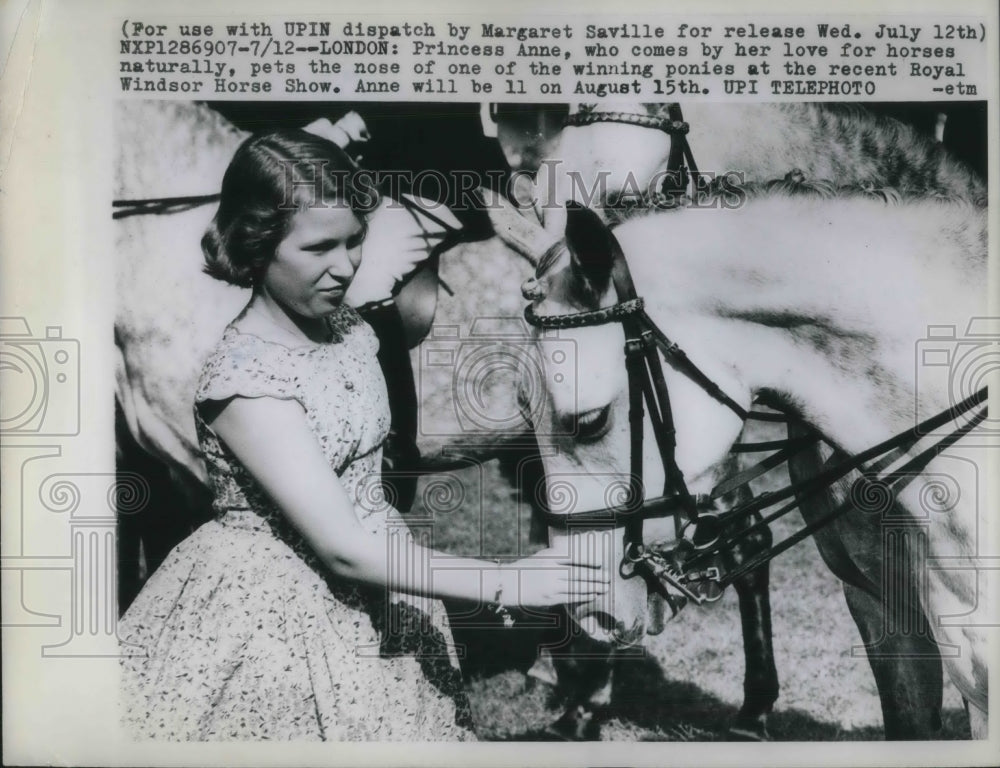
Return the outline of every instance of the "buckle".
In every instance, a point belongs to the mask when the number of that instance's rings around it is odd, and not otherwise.
[[[717,512],[700,512],[696,519],[688,519],[683,522],[679,531],[678,541],[691,550],[698,552],[704,551],[716,545],[722,536],[722,529],[720,516]],[[703,533],[706,529],[712,534],[709,538],[698,541],[698,533]],[[718,526],[714,529],[710,528],[713,522]],[[702,525],[706,525],[705,529],[699,530]]]
[[[641,543],[631,542],[626,545],[622,559],[619,565],[619,573],[623,579],[630,579],[636,575],[638,564],[644,561],[649,556],[644,546]]]
[[[693,552],[692,544],[681,538],[673,549],[655,552],[636,544],[634,552],[627,549],[618,569],[624,579],[640,574],[645,577],[649,586],[666,599],[675,613],[689,600],[697,605],[716,602],[724,595],[725,587],[722,583],[723,571],[717,564],[693,571],[685,571],[683,565],[687,555]]]
[[[633,357],[644,353],[647,347],[647,342],[642,338],[633,338],[631,337],[626,339],[625,344],[625,351],[626,357]]]
[[[721,583],[722,575],[720,568],[716,566],[710,566],[704,569],[687,573],[683,577],[693,592],[700,596],[703,603],[714,603],[723,596],[725,589]]]

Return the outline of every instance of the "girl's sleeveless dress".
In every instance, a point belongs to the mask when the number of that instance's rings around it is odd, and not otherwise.
[[[134,737],[170,740],[287,739],[364,740],[463,740],[475,737],[444,608],[438,601],[399,595],[336,578],[325,568],[256,483],[202,419],[196,405],[196,423],[213,490],[216,517],[178,545],[149,580],[118,626],[123,649],[122,716],[126,728]],[[369,531],[386,530],[387,552],[407,568],[405,543],[413,536],[382,495],[380,482],[381,448],[390,421],[385,386],[376,358],[377,341],[372,330],[346,305],[329,317],[334,342],[291,349],[229,327],[202,371],[195,403],[222,401],[235,396],[298,400],[330,464],[355,502],[355,512]]]

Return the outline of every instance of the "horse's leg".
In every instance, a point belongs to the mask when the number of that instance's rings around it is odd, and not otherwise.
[[[918,601],[902,600],[898,611],[907,615],[890,615],[880,592],[857,567],[843,558],[842,546],[830,546],[817,537],[820,553],[831,569],[841,580],[848,607],[863,641],[880,696],[886,740],[913,740],[934,738],[941,727],[943,673],[940,655],[936,644],[929,634],[910,632],[888,631],[891,626],[926,626],[926,619]],[[890,573],[883,578],[892,578]]]
[[[739,601],[745,659],[744,700],[736,719],[729,729],[731,734],[736,737],[757,740],[767,740],[766,719],[779,695],[779,682],[774,658],[769,591],[769,566],[765,564],[741,577],[734,582]],[[773,540],[770,530],[766,526],[751,534],[723,554],[723,563],[726,571],[731,571],[750,558],[770,547]],[[750,500],[750,492],[744,488],[736,500],[741,503]],[[748,526],[760,519],[758,515],[747,521]]]
[[[929,633],[889,631],[893,627],[927,627],[927,621],[917,597],[896,601],[898,614],[888,614],[879,581],[893,578],[897,584],[905,575],[891,570],[883,555],[880,523],[853,509],[846,516],[816,532],[814,538],[822,558],[833,573],[842,581],[846,600],[866,648],[869,661],[879,691],[886,739],[931,739],[941,726],[942,668],[939,650]],[[800,499],[800,509],[807,522],[838,506],[848,496],[849,478],[820,493]],[[789,471],[793,483],[814,476],[828,459],[837,461],[828,448],[817,447],[798,454],[789,461]],[[790,437],[800,434],[794,426],[789,426]]]
[[[769,596],[769,567],[765,565],[733,582],[739,599],[745,658],[744,701],[735,721],[729,729],[733,735],[762,740],[767,738],[766,719],[779,695],[779,685],[773,650],[770,601]]]
[[[936,645],[929,635],[903,632],[888,632],[886,606],[881,598],[845,582],[843,587],[848,606],[868,651],[868,659],[875,678],[881,701],[886,740],[914,740],[935,738],[941,727],[941,712],[943,689],[943,673],[941,659]],[[910,607],[909,626],[919,626],[920,617],[914,615],[922,610],[918,604]]]
[[[975,706],[970,704],[969,700],[963,697],[963,701],[968,718],[969,716],[971,738],[977,740],[984,740],[989,738],[989,721],[987,713]]]
[[[559,623],[551,637],[555,644],[549,646],[557,678],[556,688],[564,700],[564,712],[549,728],[555,735],[567,740],[598,740],[600,736],[600,723],[610,699],[613,669],[613,649],[609,644],[592,638],[581,629],[565,607],[557,608]]]

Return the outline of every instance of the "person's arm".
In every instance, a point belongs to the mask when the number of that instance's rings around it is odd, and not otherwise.
[[[329,465],[310,428],[301,405],[293,400],[235,398],[229,400],[211,422],[211,427],[261,485],[322,560],[337,576],[378,585],[391,585],[391,589],[429,597],[491,602],[500,588],[505,604],[531,608],[593,600],[609,590],[607,565],[579,554],[577,561],[548,550],[506,565],[448,555],[408,541],[410,563],[428,563],[424,569],[391,567],[385,535],[371,535],[356,518],[353,503]]]

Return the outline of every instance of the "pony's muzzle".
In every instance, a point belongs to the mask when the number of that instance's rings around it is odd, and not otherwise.
[[[658,592],[649,588],[645,579],[639,574],[629,577],[624,576],[619,566],[624,558],[623,528],[580,531],[550,529],[550,544],[554,547],[568,546],[570,552],[601,552],[609,564],[612,577],[609,591],[593,601],[571,605],[569,613],[585,632],[596,639],[626,647],[641,643],[646,635],[654,635],[662,632],[666,624],[679,610],[680,605],[672,605]]]

